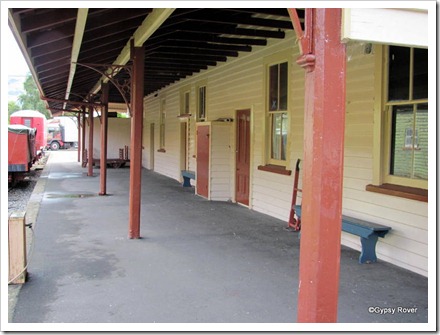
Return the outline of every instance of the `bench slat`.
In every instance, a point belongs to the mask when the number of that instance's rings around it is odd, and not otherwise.
[[[379,224],[351,217],[343,215],[342,218],[342,222],[346,222],[351,224],[360,226],[365,227],[374,231],[387,231],[391,229],[391,227],[386,226]]]
[[[182,170],[181,172],[183,177],[187,177],[193,179],[195,179],[195,172],[186,170]]]

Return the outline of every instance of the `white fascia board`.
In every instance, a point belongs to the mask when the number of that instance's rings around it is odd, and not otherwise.
[[[341,40],[345,42],[354,41],[413,47],[428,48],[428,10],[415,8],[348,8],[350,9],[343,9]]]

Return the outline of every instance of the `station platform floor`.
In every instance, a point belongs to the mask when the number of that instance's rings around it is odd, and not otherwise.
[[[35,217],[27,281],[15,295],[8,325],[39,324],[36,329],[44,329],[57,324],[73,323],[66,330],[75,330],[75,324],[100,325],[99,330],[127,330],[137,323],[142,331],[154,329],[153,324],[167,330],[175,324],[183,325],[181,329],[192,330],[203,324],[207,330],[287,330],[301,329],[296,322],[300,239],[297,233],[287,229],[285,222],[232,203],[210,201],[194,195],[194,188],[185,188],[177,181],[143,168],[142,177],[141,239],[130,240],[128,232],[129,168],[108,169],[107,196],[99,196],[99,169],[94,169],[94,177],[87,177],[87,170],[77,163],[77,151],[60,151],[51,153],[31,200],[35,206],[30,209]],[[425,327],[428,321],[428,278],[427,278],[380,260],[376,263],[359,265],[359,252],[342,246],[338,314],[338,323],[356,324],[349,330],[385,330],[385,324],[393,324],[393,329],[415,330]],[[327,325],[326,330],[334,330],[336,326]]]

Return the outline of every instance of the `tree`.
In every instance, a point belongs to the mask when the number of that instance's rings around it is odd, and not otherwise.
[[[40,93],[31,74],[29,72],[23,85],[24,87],[25,93],[18,95],[18,102],[22,110],[36,110],[40,112],[45,115],[48,119],[51,118],[50,112],[46,109],[45,104],[40,98]]]
[[[12,100],[8,102],[8,125],[9,123],[9,119],[11,114],[21,109],[20,105],[19,105],[14,101]]]

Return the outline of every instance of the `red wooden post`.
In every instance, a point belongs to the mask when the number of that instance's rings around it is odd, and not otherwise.
[[[88,156],[88,171],[87,176],[93,176],[93,140],[94,122],[93,118],[94,108],[91,106],[89,106],[89,135]]]
[[[86,159],[85,154],[86,145],[85,141],[86,127],[86,108],[84,105],[82,108],[82,124],[81,143],[81,162],[83,167],[84,167],[84,163]]]
[[[131,110],[131,133],[130,148],[131,152],[130,163],[129,217],[129,239],[138,239],[140,235],[141,178],[142,160],[142,140],[143,118],[144,75],[144,47],[131,47],[131,58],[133,62],[131,88],[131,100],[130,104]]]
[[[106,195],[107,168],[107,163],[106,165],[107,157],[107,148],[108,126],[108,103],[109,87],[108,83],[101,82],[101,87],[102,92],[101,101],[102,105],[101,110],[101,140],[100,163],[100,190],[99,195]]]
[[[81,113],[78,113],[77,116],[78,134],[78,139],[77,156],[77,161],[80,162],[81,160],[81,145],[82,147],[81,140]]]
[[[337,314],[340,259],[340,247],[342,200],[345,112],[345,45],[341,43],[340,35],[341,27],[341,9],[314,9],[310,11],[312,17],[306,17],[306,22],[312,22],[310,33],[312,52],[299,58],[297,63],[306,68],[305,85],[304,153],[303,171],[302,228],[300,247],[300,260],[298,302],[298,322],[337,322]]]

